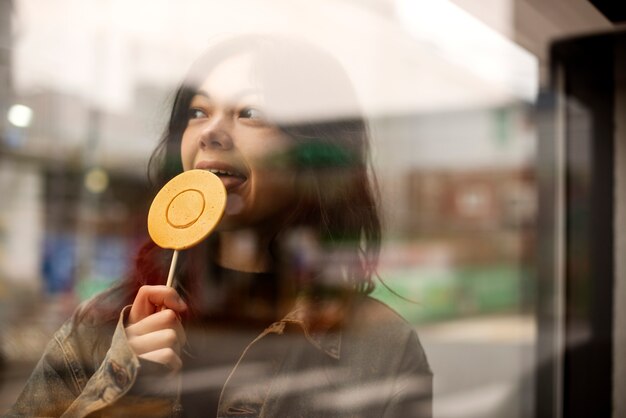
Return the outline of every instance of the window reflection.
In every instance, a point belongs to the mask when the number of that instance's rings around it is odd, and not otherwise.
[[[531,166],[534,152],[534,130],[530,122],[531,108],[515,105],[504,108],[451,112],[375,122],[379,138],[392,139],[397,148],[385,150],[388,165],[380,170],[388,208],[387,225],[389,231],[381,259],[380,275],[391,290],[379,285],[375,295],[392,306],[418,327],[435,373],[435,416],[530,416],[532,412],[532,376],[535,336],[532,264],[536,204],[534,171]],[[394,291],[410,300],[398,299]],[[406,167],[398,170],[399,162]]]
[[[2,102],[22,105],[8,109],[0,149],[0,286],[3,366],[1,405],[5,410],[13,403],[53,333],[79,303],[110,287],[131,270],[145,238],[145,216],[153,194],[145,175],[150,151],[154,148],[172,102],[171,91],[209,39],[223,34],[271,28],[310,39],[342,60],[370,122],[374,168],[379,181],[384,221],[384,239],[377,273],[381,280],[372,295],[394,309],[416,329],[434,374],[434,416],[523,417],[533,415],[533,378],[535,334],[532,263],[536,210],[534,165],[535,139],[531,108],[537,86],[537,62],[532,56],[447,2],[434,10],[404,2],[376,9],[345,1],[307,7],[307,13],[321,21],[356,21],[347,35],[339,35],[345,24],[333,23],[323,31],[293,6],[275,4],[261,7],[245,1],[236,6],[213,2],[146,5],[148,17],[135,6],[122,7],[116,2],[80,6],[82,19],[70,19],[66,26],[51,7],[18,0],[12,13],[14,25],[24,36],[13,44],[12,79]],[[328,409],[372,408],[389,381],[366,381],[358,386],[342,386],[342,369],[330,376],[320,367],[285,375],[276,383],[285,396],[316,390],[310,406],[323,414]],[[315,279],[331,281],[356,259],[349,248],[323,246],[311,229],[299,228],[285,240],[290,266],[302,282],[313,280],[310,271],[321,272]],[[231,369],[204,365],[185,372],[188,391],[219,390]],[[428,25],[429,18],[461,22],[464,28],[480,27],[470,41],[494,46],[498,52],[473,52],[462,39]],[[334,148],[297,149],[289,158],[318,159],[335,163],[345,157]],[[345,115],[347,103],[310,103],[313,111]],[[252,362],[241,371],[262,379],[268,364]],[[232,336],[234,351],[241,351],[254,336],[252,332]],[[247,234],[239,236],[242,254],[255,245]],[[261,304],[242,306],[240,311],[266,312]],[[250,15],[232,19],[234,8],[251,9]],[[208,299],[219,305],[219,294],[200,289]],[[194,337],[190,327],[190,338],[220,338],[220,334]],[[118,16],[114,23],[100,16]],[[326,187],[336,184],[330,175]]]

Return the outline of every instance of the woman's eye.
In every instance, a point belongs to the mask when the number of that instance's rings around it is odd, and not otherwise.
[[[207,117],[207,113],[201,109],[197,108],[190,108],[188,112],[188,118],[191,119],[197,119]]]
[[[241,118],[248,119],[256,121],[264,121],[265,119],[264,115],[263,114],[260,110],[253,108],[245,108],[240,111],[239,117]]]

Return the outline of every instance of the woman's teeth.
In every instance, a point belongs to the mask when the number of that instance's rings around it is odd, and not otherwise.
[[[208,169],[210,172],[219,176],[219,175],[237,177],[241,177],[241,176],[235,173],[229,171],[213,169]]]

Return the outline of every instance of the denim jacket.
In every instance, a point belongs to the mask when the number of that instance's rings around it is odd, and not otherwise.
[[[415,330],[387,306],[369,297],[359,297],[341,316],[341,326],[337,326],[337,315],[319,315],[325,311],[334,312],[334,308],[302,298],[298,300],[293,310],[281,320],[270,325],[247,346],[222,388],[217,413],[218,417],[432,417],[432,374]],[[139,359],[129,347],[123,323],[130,310],[127,306],[122,311],[116,325],[101,324],[96,318],[78,321],[77,313],[56,332],[18,399],[6,417],[37,417],[181,416],[183,412],[178,401],[180,377],[162,376],[163,387],[175,388],[160,393],[144,391],[139,383],[154,364]],[[161,379],[143,378],[155,387],[160,387]],[[261,369],[257,368],[259,357],[265,360]],[[207,411],[206,416],[215,416],[215,411]],[[258,377],[250,370],[261,370]]]

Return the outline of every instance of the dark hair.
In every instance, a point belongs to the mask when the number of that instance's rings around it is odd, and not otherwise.
[[[303,227],[313,232],[324,248],[340,248],[342,256],[334,261],[343,273],[348,289],[362,293],[370,293],[375,287],[373,279],[380,249],[381,233],[376,180],[369,166],[369,134],[367,125],[358,107],[355,92],[344,70],[335,58],[308,43],[272,36],[257,36],[247,35],[228,39],[211,48],[195,62],[175,94],[168,124],[158,145],[150,158],[148,172],[152,184],[157,191],[169,180],[183,171],[180,152],[182,136],[187,126],[189,106],[200,84],[217,64],[231,56],[248,52],[253,54],[255,76],[269,105],[267,112],[271,120],[294,141],[294,146],[277,158],[276,164],[286,164],[297,171],[299,201],[272,244],[278,259],[285,244],[282,239],[288,231]],[[121,292],[124,303],[130,303],[140,285],[163,283],[170,257],[171,250],[161,250],[149,241],[139,252],[134,269],[128,280],[119,284],[112,292]],[[206,244],[186,252],[179,276],[179,290],[184,296],[193,285],[191,278],[195,257],[206,257]],[[293,107],[294,102],[308,104],[302,108]]]

